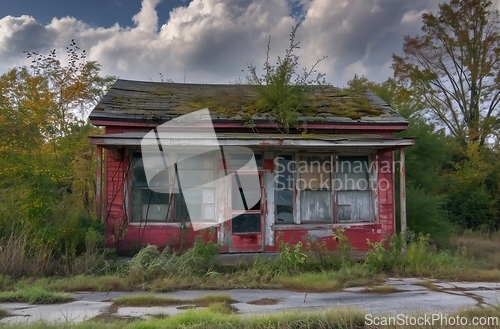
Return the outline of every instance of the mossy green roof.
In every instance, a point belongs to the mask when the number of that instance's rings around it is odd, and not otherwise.
[[[205,108],[209,109],[213,120],[242,121],[275,121],[268,111],[258,109],[256,105],[256,91],[254,86],[238,84],[188,84],[123,80],[119,79],[95,107],[90,115],[90,120],[100,120],[151,121],[164,122],[187,113]],[[299,122],[329,122],[334,123],[345,122],[400,124],[407,124],[406,120],[397,113],[391,107],[370,91],[357,91],[332,87],[317,87],[312,87],[306,96],[306,101],[302,109],[297,110],[297,118]]]

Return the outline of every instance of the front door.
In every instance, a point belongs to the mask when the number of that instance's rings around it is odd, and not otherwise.
[[[259,170],[260,201],[256,204],[250,207],[240,201],[242,197],[239,197],[241,192],[234,178],[231,193],[232,199],[231,206],[232,218],[229,222],[229,227],[231,239],[229,249],[230,252],[258,252],[263,250],[264,234],[263,235],[264,225],[264,201],[263,172]],[[240,174],[239,181],[245,180],[245,176]]]

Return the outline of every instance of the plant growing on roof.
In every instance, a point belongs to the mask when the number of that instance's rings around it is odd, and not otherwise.
[[[303,68],[301,74],[298,73],[299,67],[299,56],[294,53],[299,48],[300,42],[295,41],[297,30],[300,24],[296,24],[291,30],[289,39],[290,41],[288,48],[286,49],[284,57],[279,56],[275,65],[270,64],[271,37],[269,37],[266,55],[266,59],[263,69],[264,73],[259,76],[256,66],[247,63],[249,73],[247,77],[248,82],[256,87],[257,96],[256,99],[256,108],[260,111],[270,112],[283,126],[287,133],[290,127],[297,123],[297,111],[300,111],[304,106],[308,89],[311,85],[326,85],[324,74],[318,73],[316,79],[310,79],[311,75],[317,72],[315,68],[326,56],[319,58],[310,69]]]

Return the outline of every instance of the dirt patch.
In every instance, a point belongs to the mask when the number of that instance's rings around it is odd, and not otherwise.
[[[359,293],[368,293],[385,294],[389,294],[393,293],[404,292],[404,290],[399,289],[393,286],[387,285],[384,285],[380,286],[367,287],[364,289],[359,291]]]
[[[419,283],[417,283],[417,284],[431,291],[438,292],[443,292],[443,288],[429,281],[423,281]]]
[[[152,294],[143,294],[141,295],[135,295],[116,298],[111,300],[114,304],[119,306],[140,307],[169,306],[196,305],[196,306],[205,307],[214,303],[224,303],[231,304],[239,302],[234,300],[228,295],[208,295],[192,299],[181,299],[159,296]]]
[[[124,320],[128,322],[132,322],[134,321],[141,320],[140,318],[128,316],[118,316],[117,313],[119,306],[114,304],[113,304],[104,312],[103,312],[92,319],[93,320],[106,323],[114,323],[118,319]]]
[[[274,305],[278,304],[281,300],[282,299],[266,298],[261,298],[263,299],[254,300],[247,303],[247,304],[258,305]]]
[[[0,310],[0,319],[2,319],[6,317],[10,316],[9,312],[5,310],[1,309]]]
[[[193,305],[185,305],[181,306],[178,306],[177,309],[182,310],[194,309],[198,307],[199,306]]]

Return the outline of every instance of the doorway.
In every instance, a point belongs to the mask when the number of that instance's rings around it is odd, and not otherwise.
[[[245,195],[251,199],[255,200],[259,198],[258,202],[254,205],[246,205],[241,196],[242,192],[240,187],[245,185],[245,179],[255,178],[239,173],[238,180],[233,179],[230,193],[231,197],[231,210],[232,218],[228,223],[231,237],[229,247],[229,252],[259,252],[263,250],[264,240],[264,220],[265,208],[263,180],[263,171],[258,171],[259,183],[260,191],[245,191]]]

